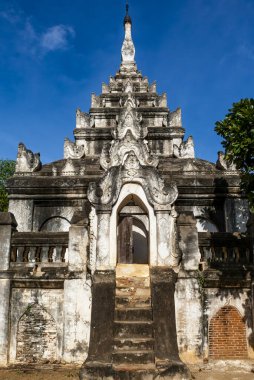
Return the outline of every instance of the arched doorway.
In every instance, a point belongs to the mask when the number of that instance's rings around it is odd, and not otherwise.
[[[135,264],[148,264],[149,258],[149,221],[147,213],[143,208],[138,199],[131,195],[131,197],[125,201],[125,203],[120,209],[118,214],[117,233],[117,259],[118,263]]]

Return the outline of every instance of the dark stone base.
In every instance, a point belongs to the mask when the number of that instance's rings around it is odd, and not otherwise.
[[[157,380],[161,379],[168,380],[187,380],[191,379],[191,375],[189,370],[186,365],[181,362],[171,362],[166,366],[154,367],[153,369],[137,368],[130,366],[130,369],[126,364],[126,367],[121,369],[114,368],[111,364],[106,365],[92,362],[94,363],[86,363],[84,367],[81,368],[79,378],[80,376],[80,380]]]

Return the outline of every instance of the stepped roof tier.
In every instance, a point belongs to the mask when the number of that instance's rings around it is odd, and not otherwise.
[[[102,91],[101,95],[92,94],[89,114],[77,109],[76,114],[76,127],[74,131],[74,142],[66,138],[64,144],[64,159],[47,164],[41,166],[39,154],[35,154],[26,148],[24,144],[19,145],[15,176],[9,182],[10,199],[14,199],[25,194],[32,197],[39,194],[53,194],[64,197],[71,192],[74,199],[76,193],[81,198],[86,199],[86,193],[90,182],[99,181],[111,167],[123,165],[127,154],[132,151],[138,158],[140,165],[148,167],[154,167],[167,183],[175,182],[179,192],[176,205],[185,204],[193,205],[194,199],[200,198],[199,203],[203,205],[213,204],[218,192],[226,195],[239,196],[239,176],[237,171],[225,161],[224,156],[220,151],[216,165],[204,160],[195,158],[194,143],[191,136],[185,139],[185,130],[182,125],[181,108],[171,111],[168,106],[167,95],[157,93],[155,82],[151,84],[138,70],[135,60],[135,47],[131,35],[132,21],[127,11],[124,21],[124,39],[121,51],[122,58],[119,71],[109,79],[109,84],[102,83]],[[220,181],[222,174],[226,179]]]

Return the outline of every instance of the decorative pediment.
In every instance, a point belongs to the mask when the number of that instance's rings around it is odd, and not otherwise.
[[[123,139],[127,132],[127,131],[131,131],[132,135],[136,140],[145,138],[148,132],[147,128],[142,125],[142,115],[138,113],[135,109],[137,107],[137,103],[134,97],[133,97],[129,91],[127,100],[125,101],[123,109],[121,111],[120,116],[116,118],[117,124],[117,128],[111,133],[115,139]]]
[[[105,205],[112,206],[117,200],[122,186],[126,183],[134,182],[140,184],[143,188],[146,194],[148,201],[153,205],[170,205],[174,203],[178,195],[178,191],[174,182],[169,185],[165,184],[163,179],[160,177],[156,168],[141,165],[139,157],[135,153],[134,151],[131,151],[124,156],[123,164],[120,166],[111,167],[105,174],[101,180],[97,183],[89,183],[88,196],[89,201],[95,205]]]
[[[127,93],[132,92],[133,90],[133,86],[132,81],[128,78],[125,83],[124,86],[124,92]]]
[[[61,171],[61,175],[66,176],[70,176],[79,175],[79,173],[76,169],[74,165],[73,160],[70,158],[69,157],[66,161],[64,166]]]
[[[150,154],[147,141],[144,139],[148,132],[147,129],[142,126],[142,116],[135,111],[135,100],[129,92],[128,97],[125,102],[124,107],[118,119],[116,128],[111,132],[114,139],[111,143],[110,149],[108,148],[108,144],[104,146],[100,159],[100,163],[104,170],[108,170],[112,167],[118,167],[124,165],[127,156],[132,152],[138,159],[140,165],[144,166],[157,167],[159,161],[157,157]]]
[[[133,152],[142,166],[148,166],[157,167],[159,162],[158,157],[151,155],[148,148],[148,144],[146,140],[138,141],[134,139],[133,135],[128,131],[123,140],[114,140],[109,151],[108,151],[106,147],[103,149],[100,160],[100,163],[104,170],[108,170],[112,167],[119,166],[123,165],[127,156],[131,152]]]

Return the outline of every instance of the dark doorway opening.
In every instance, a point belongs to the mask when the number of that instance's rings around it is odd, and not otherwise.
[[[134,202],[134,201],[130,202],[120,210],[118,217],[118,229],[117,233],[118,245],[118,263],[137,264],[148,264],[149,260],[149,250],[148,217],[146,212],[139,206]]]

